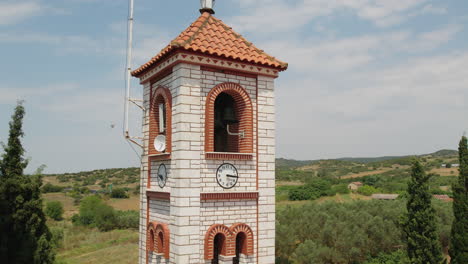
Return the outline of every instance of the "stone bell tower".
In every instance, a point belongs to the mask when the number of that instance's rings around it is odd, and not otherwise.
[[[168,45],[145,64],[131,73],[143,84],[145,113],[143,129],[144,135],[144,148],[141,179],[140,264],[161,263],[250,263],[273,264],[275,260],[275,114],[274,81],[280,71],[286,70],[287,64],[276,59],[256,47],[215,17],[211,6],[202,6],[200,17]]]

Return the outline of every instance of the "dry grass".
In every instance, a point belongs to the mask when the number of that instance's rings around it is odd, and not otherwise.
[[[459,174],[459,169],[457,168],[435,168],[437,169],[433,169],[429,172],[432,173],[439,174],[441,176],[458,176]]]
[[[276,181],[276,186],[299,186],[305,184],[299,181]]]
[[[138,195],[133,195],[128,199],[115,199],[113,198],[106,201],[107,204],[111,206],[117,210],[137,210],[137,212],[140,208],[139,197]]]
[[[75,213],[78,213],[78,207],[74,205],[73,201],[74,199],[68,196],[67,196],[63,193],[47,193],[42,195],[45,202],[53,201],[57,201],[61,202],[64,207],[64,218],[68,218],[72,217]]]
[[[73,226],[67,222],[57,223],[57,226],[61,227],[65,230],[65,234],[63,244],[57,255],[59,263],[75,264],[76,263],[102,263],[117,264],[136,263],[138,258],[138,230],[115,230],[108,232],[100,232],[94,229]]]

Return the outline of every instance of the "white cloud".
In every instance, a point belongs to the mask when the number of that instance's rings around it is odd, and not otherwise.
[[[6,2],[0,3],[0,25],[8,25],[17,23],[23,20],[39,14],[43,11],[42,7],[39,3],[30,1],[28,2],[18,2],[8,1]]]
[[[431,4],[428,4],[421,9],[421,13],[424,14],[431,14],[442,15],[447,13],[448,12],[446,8],[442,7],[438,7]]]
[[[283,82],[278,86],[278,132],[279,144],[279,152],[288,157],[305,158],[314,158],[395,154],[414,154],[415,149],[428,152],[441,148],[454,147],[458,137],[463,130],[468,128],[463,121],[468,110],[468,51],[460,51],[442,55],[435,55],[400,61],[392,66],[380,66],[374,69],[365,69],[331,73],[323,75],[312,70],[307,78]]]
[[[35,1],[31,0],[27,1],[11,1],[7,0],[0,3],[0,25],[13,25],[36,16],[46,14],[44,13],[53,14],[58,14],[60,15],[69,14],[69,12],[63,9],[49,6],[39,1]]]
[[[231,19],[230,24],[233,24],[237,30],[260,33],[285,32],[292,30],[296,30],[320,17],[328,16],[338,11],[351,12],[360,18],[371,22],[378,26],[386,27],[398,24],[415,15],[414,12],[423,4],[429,0],[393,0],[389,1],[369,0],[314,0],[292,1],[280,0],[278,1],[266,0],[253,1],[245,0],[241,2],[241,6],[246,11],[245,15],[237,16]],[[439,9],[427,4],[422,10],[426,13],[441,13]]]
[[[373,34],[358,35],[346,38],[337,38],[333,37],[324,40],[312,39],[294,39],[269,41],[259,45],[268,52],[289,63],[291,69],[301,72],[308,72],[313,71],[333,73],[341,72],[354,69],[357,67],[368,66],[376,62],[381,62],[385,59],[390,58],[400,54],[405,55],[415,55],[434,50],[454,38],[464,27],[455,24],[443,27],[427,32],[397,31]]]

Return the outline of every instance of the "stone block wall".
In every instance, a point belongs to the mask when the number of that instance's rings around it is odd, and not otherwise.
[[[152,147],[149,142],[149,108],[150,92],[161,86],[166,87],[172,94],[172,148],[169,160],[161,160],[156,156],[148,157],[147,151],[143,154],[141,175],[140,264],[146,264],[146,228],[149,221],[167,223],[170,230],[170,259],[167,263],[206,263],[204,252],[204,243],[207,230],[214,224],[222,224],[229,227],[237,223],[247,224],[253,231],[253,255],[243,257],[242,263],[274,264],[275,228],[275,132],[274,92],[273,77],[251,76],[247,74],[237,74],[217,72],[202,69],[199,65],[180,63],[172,67],[172,73],[151,84],[147,82],[143,84],[144,92],[144,104],[146,108],[143,125],[144,143],[145,150]],[[212,88],[226,82],[236,83],[243,87],[250,97],[253,111],[253,152],[249,160],[232,159],[220,160],[207,159],[204,149],[205,139],[205,107],[208,94]],[[216,170],[224,162],[229,162],[238,168],[239,178],[237,185],[231,189],[222,189],[216,181]],[[258,192],[258,200],[232,200],[200,201],[200,193],[228,193],[230,192]],[[165,163],[168,174],[168,180],[165,187],[161,189],[157,183],[156,174],[160,163]],[[170,200],[166,201],[154,199],[147,200],[146,191],[170,192]],[[147,263],[165,263],[157,256],[151,255]],[[148,189],[148,172],[151,176],[151,187]]]

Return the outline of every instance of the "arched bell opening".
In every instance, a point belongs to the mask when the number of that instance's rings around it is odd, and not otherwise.
[[[239,152],[239,143],[238,145],[239,137],[238,133],[239,123],[239,119],[237,115],[236,111],[238,107],[233,97],[227,93],[221,92],[223,93],[219,94],[215,101],[214,136],[214,152]]]
[[[243,232],[241,232],[237,234],[235,242],[235,256],[233,260],[233,264],[239,264],[243,256],[241,255],[247,255],[247,251],[246,242],[247,237],[245,233]]]
[[[158,87],[153,91],[152,89],[151,93],[149,115],[149,129],[150,145],[148,149],[149,154],[171,153],[171,142],[172,108],[172,99],[170,91],[164,87]],[[156,150],[154,146],[155,138],[160,135],[165,137],[165,145],[164,149]]]
[[[218,233],[215,237],[213,243],[213,258],[211,262],[213,264],[219,264],[220,256],[226,251],[225,246],[225,242],[226,238],[225,237],[222,233]]]
[[[205,136],[205,151],[209,153],[213,152],[224,153],[253,153],[253,109],[251,100],[246,90],[238,84],[234,83],[223,83],[214,87],[208,94],[206,103]]]

